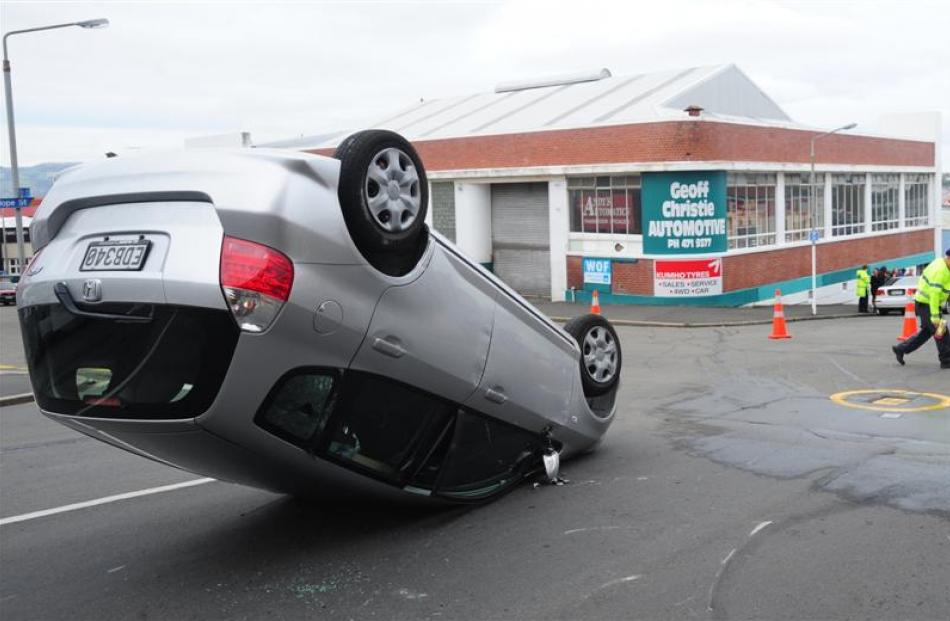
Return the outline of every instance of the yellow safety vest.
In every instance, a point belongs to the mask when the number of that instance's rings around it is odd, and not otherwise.
[[[940,308],[950,297],[950,269],[943,257],[939,257],[929,264],[922,274],[918,282],[918,288],[914,299],[920,303],[929,305],[931,316],[935,318],[939,316]]]
[[[868,293],[870,278],[868,272],[863,269],[859,269],[856,273],[857,278],[856,291],[858,297],[865,297]]]

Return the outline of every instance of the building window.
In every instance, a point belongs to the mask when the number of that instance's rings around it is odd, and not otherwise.
[[[836,237],[863,233],[865,228],[865,214],[864,210],[866,177],[864,174],[834,174],[832,178],[832,235]]]
[[[872,231],[881,231],[895,229],[900,226],[899,209],[899,174],[872,174]]]
[[[929,197],[930,175],[922,174],[906,174],[905,179],[905,226],[910,227],[925,226],[929,225]]]
[[[776,243],[775,226],[775,192],[776,174],[742,173],[729,173],[727,184],[727,223],[729,248],[748,248],[770,245]]]
[[[635,235],[642,235],[641,212],[641,182],[639,174],[630,176],[592,177],[568,178],[571,232],[588,233]]]
[[[807,174],[785,174],[785,205],[786,241],[790,242],[808,240],[811,230],[817,230],[819,237],[824,237],[824,200],[825,178],[823,173],[819,173],[814,176],[814,184],[809,183],[811,176]]]
[[[3,238],[8,243],[16,243],[16,228],[8,221],[6,228],[3,229]],[[23,232],[24,243],[30,243],[30,231],[29,226],[24,225]]]

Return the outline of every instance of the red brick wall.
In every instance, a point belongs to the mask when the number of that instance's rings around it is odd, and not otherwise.
[[[583,287],[582,256],[567,256],[567,288],[582,289]]]
[[[541,131],[516,134],[415,141],[414,145],[428,170],[478,169],[633,162],[693,161],[808,162],[810,138],[817,132],[706,121],[669,121],[663,122],[563,130]],[[934,146],[931,142],[864,137],[838,134],[823,138],[817,151],[816,162],[864,165],[895,165],[934,166]],[[312,152],[329,155],[333,151],[323,149]]]
[[[933,229],[837,242],[817,246],[817,273],[832,272],[864,263],[873,265],[888,259],[925,252],[933,250]],[[764,285],[775,281],[798,278],[811,274],[810,246],[803,246],[794,248],[724,257],[723,272],[723,288],[724,292]]]
[[[873,266],[889,259],[931,251],[933,247],[933,233],[931,229],[876,237],[835,242],[818,246],[817,269],[819,274],[850,268],[863,263]],[[810,247],[801,246],[793,248],[782,249],[724,257],[723,291],[727,292],[766,285],[773,282],[804,277],[811,274]],[[640,259],[637,263],[612,262],[612,292],[618,294],[653,295],[653,259]],[[582,256],[566,256],[568,288],[583,289]]]
[[[653,271],[653,260],[641,259],[636,263],[614,262],[612,266],[612,293],[623,294],[653,295],[654,276]]]
[[[653,261],[648,259],[641,259],[636,263],[613,261],[612,266],[612,293],[646,295],[653,295]],[[584,289],[582,266],[582,256],[567,256],[567,282],[569,288]]]

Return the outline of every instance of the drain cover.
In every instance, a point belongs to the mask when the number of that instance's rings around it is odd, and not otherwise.
[[[841,392],[830,396],[831,400],[843,406],[881,412],[898,412],[907,413],[931,411],[950,408],[950,396],[934,393],[928,393],[897,389],[870,389]]]

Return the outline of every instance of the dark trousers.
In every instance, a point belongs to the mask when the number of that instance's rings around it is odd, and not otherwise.
[[[868,313],[868,297],[866,293],[865,295],[858,298],[858,312],[864,313]]]
[[[920,323],[920,330],[913,336],[903,343],[896,346],[898,350],[905,354],[912,353],[918,349],[934,336],[936,328],[932,321],[930,309],[929,305],[917,302],[915,304],[915,311]],[[940,362],[950,364],[950,330],[940,339],[934,339],[938,350],[938,355]]]

